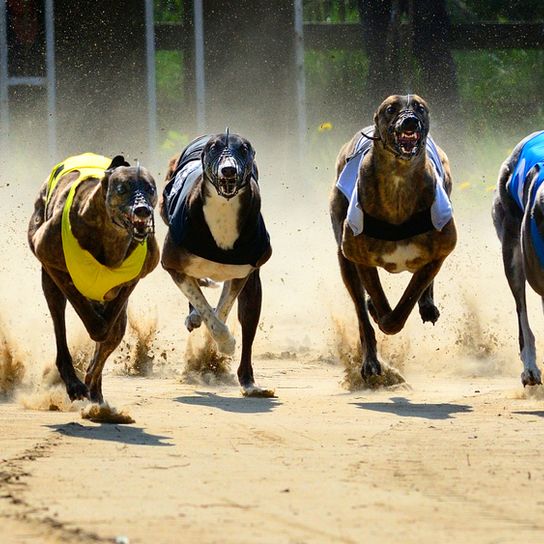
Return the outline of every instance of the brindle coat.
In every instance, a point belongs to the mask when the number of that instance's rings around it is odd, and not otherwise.
[[[103,402],[102,387],[102,371],[107,358],[120,343],[126,328],[128,299],[140,279],[147,275],[157,266],[159,259],[159,249],[153,233],[147,235],[147,255],[139,275],[133,280],[107,291],[103,302],[89,300],[76,289],[66,267],[61,235],[61,223],[62,213],[70,186],[80,176],[78,171],[61,176],[49,200],[46,204],[47,180],[42,186],[35,203],[28,230],[28,239],[31,249],[42,265],[42,287],[53,321],[57,348],[56,365],[71,400],[88,398],[96,402]],[[147,203],[139,210],[140,222],[152,220],[153,209],[157,202],[155,182],[146,168],[129,167],[122,157],[116,157],[102,179],[91,178],[83,181],[76,191],[70,213],[72,232],[82,248],[88,251],[102,264],[112,268],[118,267],[134,250],[138,242],[134,240],[132,232],[114,222],[130,204],[136,186],[145,193]],[[85,383],[81,382],[75,372],[66,339],[65,312],[67,300],[72,304],[90,336],[96,343],[94,354],[85,374]]]
[[[399,241],[380,240],[363,234],[355,236],[345,220],[349,202],[334,184],[331,197],[330,210],[333,228],[338,247],[338,256],[342,278],[355,306],[359,323],[360,338],[363,349],[362,374],[365,378],[382,372],[377,354],[375,334],[369,318],[369,312],[382,331],[388,335],[400,332],[417,301],[422,321],[435,323],[440,314],[433,301],[433,280],[445,259],[456,246],[456,231],[453,219],[440,231],[433,230]],[[426,104],[418,95],[401,96],[395,95],[387,98],[380,106],[374,115],[375,133],[378,138],[362,162],[358,180],[360,205],[365,213],[389,224],[398,225],[406,222],[417,213],[430,207],[434,198],[435,179],[430,161],[424,151],[429,124],[429,112]],[[396,145],[395,129],[398,116],[404,110],[419,119],[422,130],[420,137],[420,152],[411,157],[401,156]],[[413,276],[395,308],[391,307],[383,290],[377,268],[383,268],[389,272],[410,271]],[[360,136],[359,133],[341,148],[336,165],[337,179]],[[445,175],[445,187],[447,194],[451,193],[451,176],[448,160],[444,152],[438,148]],[[365,292],[369,298],[365,301]]]

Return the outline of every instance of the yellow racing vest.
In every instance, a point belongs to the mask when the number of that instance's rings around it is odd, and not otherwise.
[[[77,290],[87,298],[98,301],[103,301],[105,295],[109,290],[133,279],[139,275],[147,255],[147,241],[138,245],[131,254],[119,267],[113,268],[108,267],[98,262],[92,254],[80,246],[72,231],[69,215],[77,187],[83,181],[89,178],[102,179],[105,171],[111,163],[111,159],[90,153],[71,157],[55,166],[48,181],[46,201],[48,201],[60,177],[73,171],[79,171],[79,176],[71,186],[63,209],[61,227],[63,250],[68,271]]]

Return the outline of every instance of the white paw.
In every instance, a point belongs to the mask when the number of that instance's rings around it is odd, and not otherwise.
[[[271,389],[262,388],[255,384],[250,384],[252,385],[242,386],[241,392],[244,397],[272,398],[276,398],[275,390]]]

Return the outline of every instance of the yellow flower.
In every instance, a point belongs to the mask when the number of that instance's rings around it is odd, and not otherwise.
[[[332,123],[328,122],[324,122],[320,124],[318,128],[318,132],[323,132],[332,130],[333,126]]]
[[[462,183],[457,187],[458,189],[459,190],[464,190],[470,187],[470,182],[467,181]]]

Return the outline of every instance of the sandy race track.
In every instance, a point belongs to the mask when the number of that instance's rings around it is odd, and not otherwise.
[[[122,349],[108,360],[103,393],[114,408],[125,409],[136,421],[130,425],[97,424],[81,418],[79,406],[70,406],[62,390],[41,377],[55,359],[52,327],[40,286],[38,265],[26,245],[25,228],[40,179],[11,180],[1,186],[5,236],[0,239],[1,264],[0,305],[4,348],[0,363],[0,421],[0,540],[1,544],[91,542],[150,543],[208,542],[251,543],[361,542],[378,543],[539,543],[544,541],[544,469],[542,464],[544,401],[542,389],[524,391],[520,383],[514,308],[501,268],[498,244],[489,218],[490,194],[487,187],[456,190],[459,246],[439,274],[436,286],[437,302],[442,315],[436,326],[422,326],[417,311],[397,337],[378,337],[381,357],[404,373],[410,387],[372,391],[349,391],[345,386],[343,361],[355,346],[354,311],[340,280],[326,208],[331,171],[322,184],[303,185],[297,197],[288,178],[276,180],[265,164],[262,174],[263,184],[264,211],[276,253],[263,270],[264,300],[262,320],[255,346],[255,372],[259,384],[276,389],[277,399],[243,399],[230,375],[216,383],[192,383],[185,378],[188,334],[182,328],[186,305],[164,270],[158,269],[138,286],[130,302],[131,314],[143,333],[153,368],[150,377],[134,377],[134,348],[139,333],[130,329]],[[529,304],[540,358],[543,351],[541,302],[531,294]],[[88,349],[81,326],[71,309],[68,316],[70,344],[75,351]],[[409,277],[403,274],[387,279],[387,293],[395,300]],[[26,372],[14,386],[5,386],[10,364],[22,363]],[[165,227],[158,225],[158,239],[162,241]]]
[[[181,385],[174,380],[109,377],[110,400],[132,399],[127,406],[137,423],[130,426],[92,424],[79,419],[77,412],[24,412],[15,404],[0,405],[2,466],[0,472],[1,542],[113,542],[115,537],[127,537],[131,543],[168,542],[401,542],[541,543],[544,532],[544,469],[542,465],[542,399],[522,399],[515,379],[476,378],[431,382],[425,377],[412,377],[412,391],[345,393],[338,387],[339,367],[287,359],[257,362],[266,385],[275,384],[279,399],[242,399],[234,387],[200,387]]]

